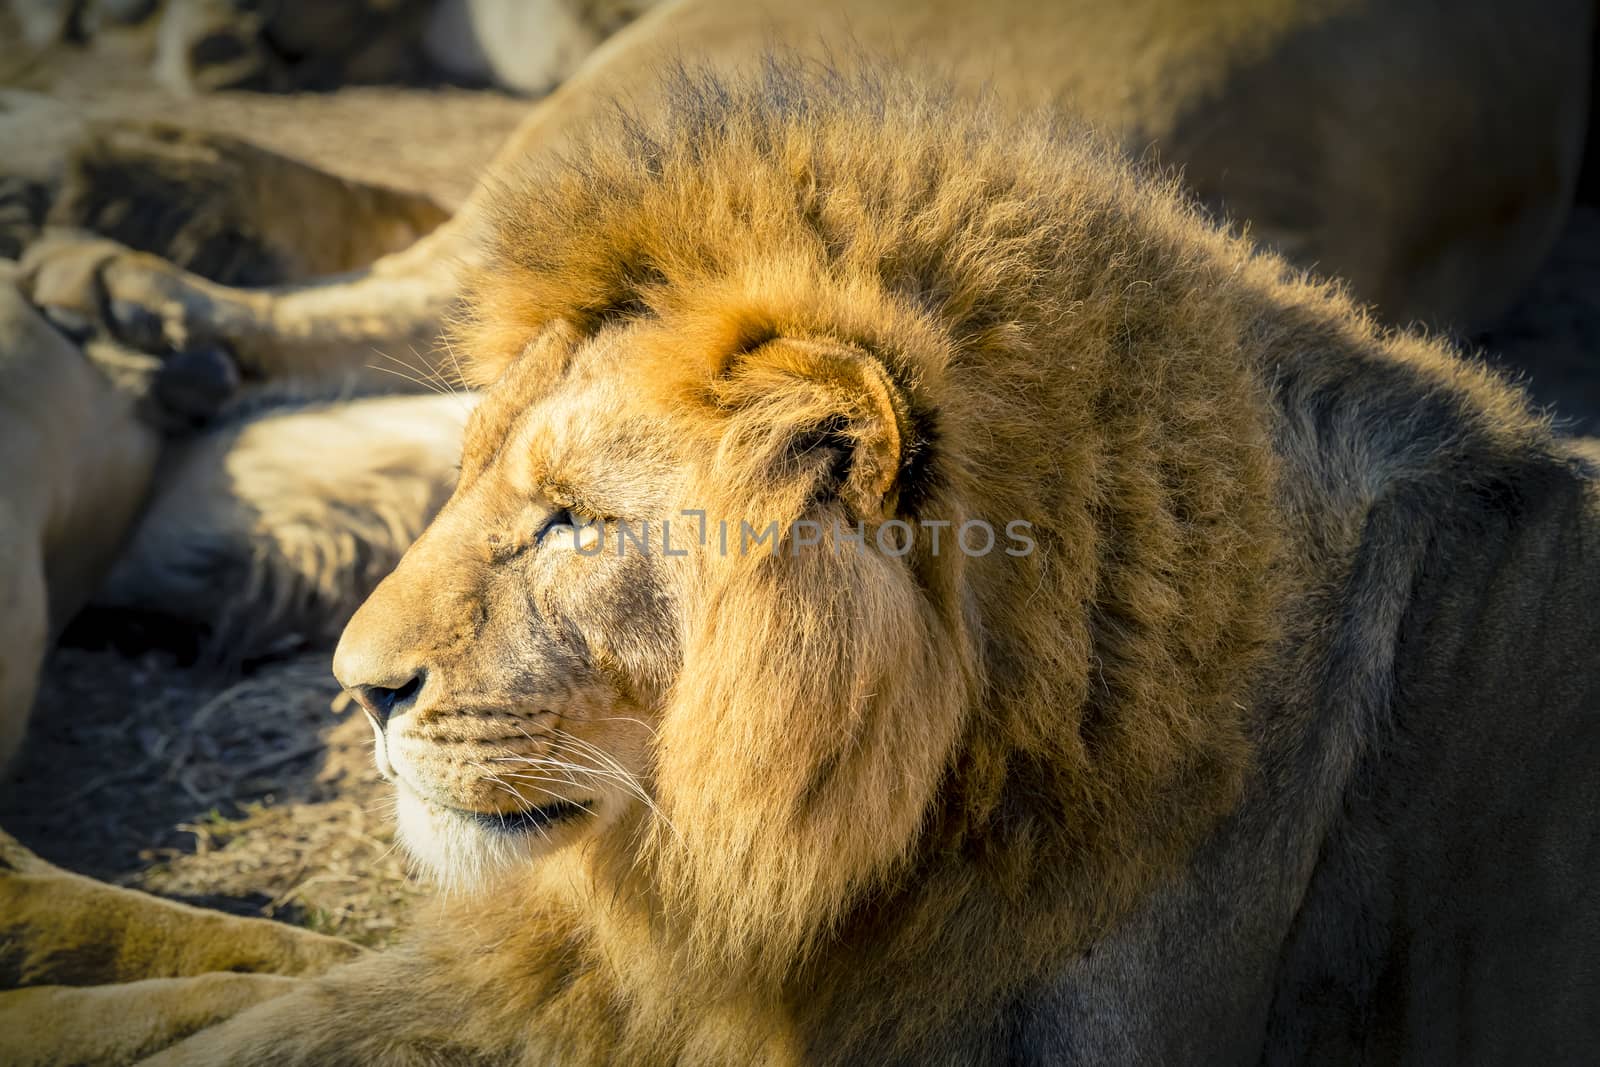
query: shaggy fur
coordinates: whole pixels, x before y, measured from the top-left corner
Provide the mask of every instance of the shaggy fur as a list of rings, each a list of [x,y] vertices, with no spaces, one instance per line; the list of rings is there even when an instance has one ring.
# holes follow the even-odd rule
[[[1591,907],[1549,937],[1529,938],[1475,879],[1454,894],[1463,856],[1488,865],[1525,815],[1512,790],[1482,789],[1482,820],[1466,816],[1475,780],[1413,777],[1414,739],[1521,760],[1534,735],[1557,730],[1577,755],[1548,767],[1565,782],[1599,746],[1591,685],[1544,694],[1512,716],[1536,652],[1501,634],[1481,706],[1450,677],[1478,625],[1451,582],[1507,559],[1514,578],[1481,606],[1493,614],[1549,610],[1581,641],[1599,630],[1583,596],[1550,598],[1543,576],[1600,550],[1594,496],[1517,393],[1428,339],[1377,332],[1341,295],[1204,223],[1165,183],[1137,176],[1082,136],[878,84],[813,79],[777,67],[758,85],[682,79],[667,118],[599,134],[563,164],[534,168],[501,188],[493,260],[476,278],[465,341],[488,392],[471,422],[458,493],[347,631],[335,668],[376,709],[400,778],[494,812],[456,750],[501,718],[555,716],[596,727],[585,701],[607,692],[652,724],[651,744],[609,764],[648,790],[556,855],[509,871],[452,906],[411,947],[345,968],[170,1050],[160,1063],[726,1063],[1268,1062],[1402,1058],[1444,1048],[1491,1061],[1512,1046],[1567,1056],[1593,1038],[1584,963],[1600,935]],[[687,503],[727,520],[1027,518],[1039,545],[1031,556],[935,554],[925,529],[904,558],[785,544],[783,552],[583,560],[544,538],[554,517],[658,518]],[[1579,863],[1593,809],[1567,791],[1539,846]],[[1518,875],[1532,913],[1573,898],[1568,871],[1548,864]],[[1485,1034],[1459,1007],[1488,997],[1505,1031]],[[1402,902],[1438,910],[1439,922],[1408,918]],[[576,778],[541,791],[575,799]]]
[[[726,74],[748,70],[765,47],[789,48],[813,62],[882,63],[947,78],[960,95],[992,90],[1005,109],[1064,103],[1131,153],[1170,163],[1208,208],[1249,226],[1254,237],[1298,262],[1341,277],[1395,323],[1418,319],[1469,327],[1493,320],[1545,255],[1567,212],[1581,154],[1594,0],[1543,0],[1510,8],[1501,0],[1216,0],[1081,0],[1043,5],[1022,0],[824,0],[753,5],[747,0],[673,0],[618,31],[553,92],[535,103],[499,157],[550,159],[621,99],[646,114],[659,104],[659,72],[679,56]],[[232,356],[245,375],[343,397],[352,381],[382,388],[454,371],[438,344],[439,324],[459,294],[456,264],[479,254],[478,232],[493,213],[487,185],[427,237],[352,274],[306,280],[305,273],[351,268],[429,228],[438,210],[417,198],[352,184],[224,138],[138,125],[97,131],[77,151],[54,216],[162,256],[63,241],[35,242],[27,295],[76,336],[97,327],[126,346],[160,355],[164,380],[179,384],[162,425],[213,415],[235,381],[219,363]],[[322,617],[296,629],[338,626],[371,583],[330,579],[297,522],[305,516],[374,560],[391,559],[421,517],[413,478],[397,477],[393,509],[407,512],[407,523],[369,523],[365,507],[349,522],[340,502],[331,451],[319,477],[283,495],[281,482],[206,481],[224,495],[203,504],[205,523],[163,523],[170,552],[146,558],[141,609],[164,612],[177,585],[267,573],[266,581],[212,586],[205,607],[245,618],[259,589],[317,589]],[[529,86],[634,8],[628,2],[439,4],[441,29],[474,22],[496,76]],[[302,58],[320,53],[349,5],[274,3],[269,14],[208,2],[171,5],[164,41],[182,58],[194,41],[232,40],[262,20]],[[14,237],[33,234],[41,205],[38,167],[26,166],[16,195]],[[28,125],[18,143],[59,143],[61,119]],[[249,47],[224,49],[219,70],[262,69]],[[225,462],[209,439],[191,463],[214,471]],[[251,458],[266,456],[266,427],[257,428]],[[372,471],[353,461],[348,477],[364,480]],[[437,142],[432,130],[416,129],[419,146]],[[279,531],[263,521],[276,514],[292,520]],[[238,284],[271,280],[289,283],[243,290]],[[539,18],[558,7],[572,18]]]
[[[683,82],[667,129],[632,128],[562,168],[528,173],[503,197],[493,264],[472,286],[471,373],[486,382],[557,319],[587,332],[638,319],[638,381],[715,460],[688,495],[717,517],[759,526],[807,517],[814,488],[797,479],[790,453],[842,415],[846,450],[901,420],[888,498],[826,518],[884,520],[1030,521],[1040,548],[1031,557],[968,559],[921,538],[902,569],[817,554],[775,569],[735,559],[710,564],[701,623],[685,636],[679,708],[664,710],[657,775],[687,852],[662,839],[665,892],[729,958],[789,960],[830,932],[860,893],[916,864],[906,853],[920,832],[953,848],[977,834],[999,868],[1045,880],[1028,895],[1078,938],[1117,915],[1231,803],[1246,755],[1241,726],[1253,662],[1273,628],[1270,589],[1278,543],[1266,414],[1257,377],[1231,353],[1240,313],[1211,295],[1230,263],[1209,263],[1189,243],[1190,210],[1115,166],[1102,148],[935,99],[895,103],[893,122],[873,115],[888,99],[873,85],[816,85],[775,72],[758,95],[730,101],[718,83]],[[886,375],[898,412],[874,412],[858,377],[772,350],[774,337],[838,346]],[[724,753],[770,747],[767,733],[809,722],[816,736],[792,731],[769,759],[743,767]],[[848,590],[834,610],[854,624],[830,627],[818,608]],[[792,836],[761,834],[806,812]],[[896,719],[918,707],[915,743]],[[747,633],[793,634],[791,640],[752,644]],[[997,960],[1028,949],[997,945]]]

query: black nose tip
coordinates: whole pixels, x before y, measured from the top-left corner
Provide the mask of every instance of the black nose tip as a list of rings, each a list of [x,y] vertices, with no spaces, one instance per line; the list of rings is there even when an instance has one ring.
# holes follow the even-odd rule
[[[425,672],[419,672],[398,689],[372,685],[360,685],[352,688],[351,692],[360,704],[377,719],[380,725],[386,725],[391,716],[404,710],[413,703],[425,680]]]

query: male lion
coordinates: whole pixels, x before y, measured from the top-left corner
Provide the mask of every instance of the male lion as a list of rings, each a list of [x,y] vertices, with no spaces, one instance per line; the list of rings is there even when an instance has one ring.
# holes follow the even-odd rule
[[[846,71],[865,59],[937,74],[964,94],[989,93],[1008,111],[1043,102],[1066,105],[1132,152],[1176,169],[1202,201],[1299,263],[1339,276],[1395,323],[1416,319],[1468,328],[1493,320],[1539,263],[1567,212],[1583,150],[1593,1],[1241,0],[1197,5],[1185,0],[1062,0],[1056,4],[899,0],[674,0],[653,9],[609,40],[558,90],[534,105],[502,153],[502,166],[559,155],[588,124],[623,101],[644,115],[656,107],[661,69],[681,61],[731,73],[771,46]],[[232,352],[248,381],[295,382],[301,391],[345,398],[351,379],[372,379],[373,352],[432,361],[424,374],[453,373],[436,337],[459,292],[458,267],[478,261],[493,187],[485,184],[449,223],[354,274],[313,280],[306,271],[344,269],[433,224],[436,207],[312,177],[262,153],[166,133],[112,132],[85,143],[51,217],[168,254],[176,263],[97,242],[51,241],[29,251],[26,290],[55,322],[99,323],[115,342],[185,362]],[[372,400],[321,409],[327,419],[256,420],[171,450],[134,544],[99,595],[117,606],[158,609],[200,624],[224,620],[220,643],[239,656],[272,646],[283,634],[335,632],[449,489],[462,403],[416,400],[400,407]],[[129,191],[179,189],[186,173],[204,211],[129,209]],[[277,285],[236,288],[262,274],[217,275],[243,251],[261,251]],[[30,678],[37,656],[0,651],[4,671]],[[136,502],[150,476],[148,464],[128,463],[127,492]],[[310,434],[362,437],[364,450],[308,444]],[[41,646],[46,623],[35,612],[16,648]],[[0,713],[18,737],[27,700],[12,700]],[[465,18],[510,10],[499,4],[449,5]],[[35,515],[18,540],[73,546],[41,532]],[[91,508],[84,515],[113,539],[123,528]],[[79,601],[59,597],[58,626]],[[497,41],[496,55],[535,52]],[[500,28],[539,28],[509,16]]]
[[[814,77],[777,66],[758,82],[684,79],[655,118],[617,121],[499,183],[485,264],[473,274],[461,349],[485,395],[470,421],[455,495],[345,631],[334,667],[374,721],[379,766],[397,785],[406,845],[461,889],[409,946],[304,979],[154,1057],[159,1064],[489,1063],[1578,1062],[1600,1040],[1594,762],[1599,754],[1600,496],[1517,392],[1435,340],[1377,329],[1343,294],[1204,221],[1170,183],[1137,175],[1089,136],[876,79]]]

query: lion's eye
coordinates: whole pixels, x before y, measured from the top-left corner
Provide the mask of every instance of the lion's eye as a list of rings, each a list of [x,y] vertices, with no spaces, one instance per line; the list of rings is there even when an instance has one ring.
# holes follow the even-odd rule
[[[587,556],[596,554],[596,546],[602,536],[602,521],[564,507],[546,517],[535,535],[535,546],[569,547],[580,551]]]
[[[541,526],[536,534],[536,543],[542,544],[550,533],[565,527],[576,530],[579,524],[576,518],[568,508],[560,508],[552,513]]]

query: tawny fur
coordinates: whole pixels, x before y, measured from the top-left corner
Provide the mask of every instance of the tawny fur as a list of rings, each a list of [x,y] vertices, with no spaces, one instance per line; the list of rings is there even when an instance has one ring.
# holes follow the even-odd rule
[[[762,343],[796,336],[841,343],[880,361],[910,409],[896,511],[862,516],[1032,522],[1040,550],[1026,559],[933,557],[925,540],[902,569],[822,556],[709,576],[703,618],[686,636],[678,708],[663,711],[659,787],[684,839],[661,838],[658,877],[672,909],[703,917],[696,931],[732,960],[793,959],[834,929],[864,892],[914,871],[913,842],[984,839],[1000,865],[1046,880],[1031,896],[1064,936],[1085,937],[1178,860],[1232,798],[1246,755],[1240,727],[1253,662],[1271,633],[1271,574],[1279,543],[1265,405],[1256,371],[1234,353],[1245,311],[1217,296],[1235,263],[1169,188],[1139,180],[1096,144],[935,97],[908,101],[864,82],[825,86],[775,73],[761,93],[723,101],[718,83],[683,82],[668,126],[626,130],[561,166],[521,174],[502,196],[492,262],[471,287],[472,322],[460,345],[483,382],[558,319],[592,332],[619,318],[644,320],[632,373],[670,409],[677,430],[717,457],[691,495],[716,516],[787,524],[805,505],[776,459],[802,434],[841,411],[836,397],[792,396]],[[1006,807],[1023,793],[1038,807],[1016,826]],[[806,795],[826,767],[835,803]],[[821,604],[834,605],[851,626],[831,626]],[[790,634],[784,641],[747,642],[747,633]],[[767,749],[760,763],[725,757]],[[905,737],[911,707],[921,739]]]
[[[235,416],[203,435],[170,447],[142,516],[92,602],[99,607],[151,611],[206,630],[211,658],[227,662],[264,654],[287,643],[332,642],[359,604],[391,569],[445,500],[454,481],[461,430],[476,400],[468,391],[415,396],[375,397],[308,403],[286,401]]]
[[[449,216],[447,211],[425,196],[343,179],[236,138],[158,123],[91,124],[68,157],[60,189],[50,209],[48,224],[90,231],[160,257],[215,282],[244,286],[290,283],[361,269],[382,256],[406,248]]]
[[[656,104],[660,71],[678,54],[726,73],[748,68],[762,49],[776,44],[818,61],[889,63],[946,77],[964,93],[991,87],[1007,109],[1044,101],[1068,106],[1137,154],[1172,163],[1210,208],[1249,225],[1254,235],[1298,262],[1339,274],[1392,318],[1481,325],[1503,307],[1544,254],[1565,213],[1580,156],[1590,0],[1547,0],[1512,11],[1494,0],[1442,6],[1433,0],[1239,0],[1198,6],[1182,0],[971,5],[957,0],[835,0],[753,6],[744,0],[675,0],[626,27],[530,113],[501,158],[551,157],[619,98],[647,113]],[[225,139],[140,126],[100,132],[82,145],[57,220],[90,225],[137,246],[164,239],[158,250],[211,282],[156,257],[130,253],[67,272],[72,285],[30,288],[30,297],[84,321],[96,319],[123,343],[156,351],[225,344],[251,375],[342,391],[353,378],[392,387],[396,367],[369,373],[374,349],[450,373],[449,359],[435,348],[438,324],[458,293],[454,264],[473,255],[490,200],[477,194],[438,232],[358,273],[302,285],[302,272],[345,269],[428,228],[438,215],[431,205],[319,174]],[[576,4],[583,39],[622,20],[611,4]],[[58,143],[67,118],[54,114],[27,127],[21,144]],[[306,495],[302,508],[324,526],[341,526],[337,501]],[[176,190],[209,206],[193,219],[159,201]],[[176,574],[194,547],[176,542],[154,578]],[[153,230],[121,218],[130,203],[163,216]],[[404,160],[362,168],[398,182],[407,178]],[[231,284],[272,279],[294,283],[260,291],[215,285],[219,275]],[[506,33],[505,51],[526,62],[551,41],[525,48]],[[249,614],[249,585],[234,588],[232,615]],[[228,545],[233,564],[243,564],[261,542]],[[230,24],[262,17],[205,4]],[[323,625],[335,624],[356,606],[330,603]],[[327,5],[298,5],[291,21],[315,17]],[[476,4],[472,17],[523,8]],[[421,129],[417,142],[436,143],[436,131]],[[210,512],[239,510],[225,499]]]
[[[475,274],[461,346],[487,393],[469,428],[458,494],[348,630],[335,666],[345,681],[395,686],[421,663],[440,698],[406,718],[441,721],[439,767],[490,691],[517,705],[517,659],[484,660],[540,640],[548,605],[600,619],[581,635],[599,650],[627,633],[665,635],[638,660],[613,659],[624,690],[649,695],[655,741],[635,771],[654,798],[589,838],[460,902],[412,946],[268,1005],[175,1050],[166,1062],[316,1062],[319,1057],[590,1063],[1002,1061],[1008,1045],[997,1014],[1115,932],[1131,912],[1197,877],[1208,837],[1248,791],[1274,797],[1280,759],[1330,706],[1364,724],[1383,714],[1398,622],[1423,545],[1403,531],[1472,504],[1439,488],[1494,483],[1519,464],[1564,463],[1520,396],[1434,341],[1379,332],[1339,293],[1206,223],[1165,181],[1137,174],[1083,134],[872,81],[819,79],[778,66],[758,85],[683,78],[663,120],[613,126],[558,163],[503,180],[489,265]],[[518,534],[550,513],[552,492],[589,500],[598,517],[692,502],[725,519],[1026,518],[1039,545],[1027,558],[932,553],[926,532],[903,560],[829,550],[651,560],[628,580],[671,592],[642,614],[586,565]],[[1277,857],[1285,879],[1305,878],[1332,806],[1320,800]],[[1341,741],[1296,795],[1340,789],[1360,744]],[[377,1030],[356,1023],[403,993],[408,1012]],[[397,675],[356,677],[387,656]],[[1390,554],[1363,563],[1367,538]]]
[[[0,272],[0,453],[5,459],[0,484],[0,649],[0,769],[5,766],[21,744],[44,653],[113,560],[149,486],[158,453],[157,433],[136,419],[133,400],[114,385],[96,362],[64,339],[22,296],[5,272]]]

